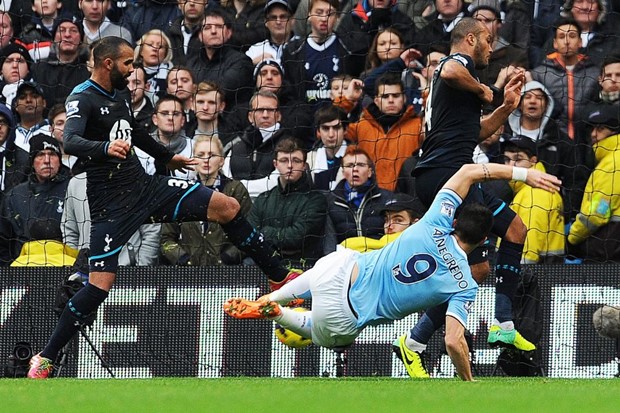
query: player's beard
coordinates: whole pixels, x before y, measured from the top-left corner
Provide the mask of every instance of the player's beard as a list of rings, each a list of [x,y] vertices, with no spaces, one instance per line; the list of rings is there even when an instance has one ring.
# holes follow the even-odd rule
[[[473,55],[474,54],[473,58],[475,67],[477,70],[481,70],[486,68],[488,65],[488,58],[485,56],[487,52],[481,47],[481,46],[479,41],[475,46]]]
[[[118,90],[122,90],[126,88],[128,84],[128,80],[118,69],[117,65],[114,65],[110,74],[110,76],[111,84],[113,88]]]

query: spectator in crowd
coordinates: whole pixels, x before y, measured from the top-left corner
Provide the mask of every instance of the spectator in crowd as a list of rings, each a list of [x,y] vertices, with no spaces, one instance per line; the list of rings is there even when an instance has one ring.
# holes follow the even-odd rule
[[[620,263],[620,193],[618,185],[620,178],[620,129],[617,105],[604,105],[589,114],[588,121],[592,126],[591,138],[596,160],[596,165],[587,183],[580,211],[575,222],[571,225],[567,240],[569,254],[582,258],[587,262],[601,263],[606,262]]]
[[[587,141],[585,125],[580,117],[584,114],[586,107],[594,100],[597,89],[597,80],[600,68],[584,55],[579,53],[582,43],[580,26],[572,19],[560,19],[554,27],[553,47],[555,52],[549,54],[543,63],[532,70],[531,75],[532,79],[540,82],[550,91],[554,98],[557,109],[554,113],[554,118],[558,113],[561,128],[576,144],[581,145]]]
[[[50,130],[51,136],[55,138],[59,142],[62,154],[61,161],[63,165],[70,169],[74,166],[77,161],[77,157],[64,153],[64,142],[63,135],[66,118],[66,110],[65,105],[61,103],[57,103],[52,107],[48,113],[48,122],[50,126]]]
[[[252,61],[255,66],[264,60],[274,60],[280,63],[285,44],[291,39],[292,33],[292,24],[291,19],[292,15],[292,11],[287,0],[270,0],[265,3],[264,12],[265,26],[267,29],[267,38],[250,46],[246,54]]]
[[[32,222],[29,232],[32,240],[27,242],[22,247],[19,256],[10,265],[14,267],[51,267],[70,266],[74,264],[79,252],[72,248],[62,242],[62,233],[60,227],[53,221],[37,221]]]
[[[51,135],[49,123],[43,116],[46,107],[46,103],[44,97],[44,93],[40,86],[34,82],[22,82],[17,89],[15,98],[12,104],[14,113],[17,113],[18,122],[16,128],[16,137],[15,142],[17,146],[28,152],[30,151],[30,138],[41,133],[47,135]]]
[[[386,245],[399,237],[405,229],[412,225],[422,218],[425,212],[425,208],[420,201],[406,194],[400,193],[394,193],[386,202],[380,210],[384,220],[384,235],[379,239],[361,236],[357,237],[352,237],[344,240],[341,245],[347,248],[362,252],[366,252],[376,250],[382,248]]]
[[[54,41],[53,30],[56,24],[56,20],[62,16],[67,16],[62,9],[63,4],[61,0],[33,0],[32,5],[33,14],[30,22],[23,27],[21,32],[18,37],[20,41],[27,47],[34,61],[45,59],[49,56],[50,49]]]
[[[387,73],[377,79],[373,103],[363,110],[360,120],[348,126],[348,137],[369,155],[376,167],[376,184],[381,188],[393,191],[396,186],[398,175],[405,160],[421,146],[421,119],[414,111],[414,107],[405,105],[404,87],[399,74]],[[360,86],[354,89],[361,93],[361,80],[353,80]]]
[[[10,18],[10,22],[12,26],[12,31],[15,35],[21,33],[24,27],[31,21],[33,14],[33,2],[26,0],[13,0],[10,2],[6,1],[2,3],[2,11],[6,13]]]
[[[86,64],[88,56],[87,49],[83,44],[84,34],[82,24],[70,18],[61,18],[56,21],[52,34],[54,41],[48,58],[32,65],[32,76],[42,88],[48,109],[58,103],[64,103],[73,88],[87,79],[90,75]]]
[[[254,94],[250,101],[250,107],[248,115],[250,126],[237,136],[225,147],[226,159],[223,171],[225,175],[243,182],[253,199],[261,193],[274,188],[277,184],[277,180],[273,175],[275,166],[273,161],[274,149],[286,133],[281,127],[280,123],[281,115],[279,109],[279,102],[277,96],[271,92],[259,91]]]
[[[601,68],[601,72],[598,78],[599,90],[599,98],[600,102],[611,104],[617,104],[620,98],[620,55],[610,55],[604,59]]]
[[[617,13],[608,13],[606,0],[567,0],[562,7],[561,17],[572,19],[578,24],[581,30],[581,41],[582,53],[586,55],[598,65],[607,56],[617,51],[620,46],[618,26],[620,19]]]
[[[252,73],[253,67],[250,59],[244,54],[236,50],[229,42],[233,34],[232,25],[227,15],[219,9],[206,10],[204,20],[200,36],[203,47],[198,53],[188,56],[187,64],[193,71],[198,81],[211,81],[217,83],[224,93],[226,102],[232,107],[242,102],[247,102],[252,92]]]
[[[31,80],[30,67],[32,63],[31,57],[27,49],[22,45],[15,43],[11,43],[0,51],[1,74],[0,85],[0,89],[7,105],[11,105],[21,80]]]
[[[337,20],[340,5],[338,0],[312,0],[310,4],[310,11],[308,18],[311,28],[311,32],[307,38],[294,38],[286,45],[282,58],[284,73],[288,82],[296,87],[297,97],[300,101],[313,102],[325,101],[329,99],[331,78],[342,73],[358,76],[362,69],[365,55],[353,55],[334,31],[334,26]]]
[[[133,2],[127,9],[124,14],[122,20],[122,24],[125,29],[129,31],[132,39],[138,39],[149,30],[155,29],[164,31],[168,29],[181,14],[181,11],[177,5],[177,0],[143,0]]]
[[[146,73],[144,69],[141,65],[134,63],[134,70],[130,76],[128,84],[128,89],[131,94],[131,102],[133,115],[137,122],[147,131],[151,131],[154,127],[152,120],[152,115],[154,111],[154,107],[150,100],[146,96]]]
[[[299,140],[304,143],[306,149],[311,148],[315,142],[313,138],[312,120],[313,109],[310,105],[297,99],[297,94],[294,90],[298,87],[287,83],[285,78],[282,66],[275,60],[268,59],[261,62],[254,68],[254,78],[256,91],[267,91],[273,93],[278,97],[281,116],[282,127],[287,129]]]
[[[172,45],[173,56],[172,60],[175,65],[186,65],[187,61],[187,56],[199,52],[202,45],[198,35],[201,33],[205,10],[208,0],[178,0],[178,6],[181,12],[181,16],[177,17],[169,28],[165,29]]]
[[[558,192],[549,192],[542,189],[533,187],[523,182],[514,180],[509,183],[515,193],[509,207],[518,214],[528,229],[521,260],[521,264],[552,263],[561,263],[564,259],[565,244],[564,221],[562,198]],[[545,168],[542,163],[538,161],[536,154],[538,150],[536,143],[526,136],[512,136],[505,142],[503,151],[505,164],[517,167],[534,168],[544,172]]]
[[[152,29],[143,34],[135,49],[134,62],[142,65],[146,74],[145,94],[154,105],[160,97],[166,94],[167,86],[167,79],[169,72],[172,67],[172,46],[169,38],[164,32],[158,29]]]
[[[162,230],[160,247],[162,256],[172,265],[188,265],[197,266],[220,265],[224,264],[229,265],[240,264],[242,256],[238,249],[231,244],[220,225],[214,222],[185,222],[183,223],[167,223],[162,225]],[[194,156],[199,162],[195,168],[198,179],[205,185],[215,190],[235,198],[239,202],[241,213],[247,216],[252,206],[251,200],[247,191],[241,182],[229,178],[222,174],[221,170],[224,163],[223,146],[216,134],[205,135],[199,134],[194,137]]]
[[[319,108],[315,114],[316,135],[318,139],[317,145],[312,151],[308,153],[308,168],[311,173],[315,188],[326,191],[330,191],[334,190],[337,184],[342,181],[344,177],[342,165],[342,159],[345,154],[347,148],[347,144],[345,140],[348,123],[347,114],[345,111],[336,106],[330,105]]]
[[[99,39],[110,36],[120,37],[133,44],[133,37],[129,30],[111,22],[106,16],[106,14],[110,7],[110,0],[79,0],[79,8],[83,16],[83,27],[85,35],[85,41],[89,44]]]
[[[392,39],[392,35],[396,35],[398,40],[398,34],[391,29],[378,34],[373,43],[377,48],[370,52],[376,55],[377,61],[368,71],[363,74],[364,86],[364,90],[367,96],[371,98],[375,98],[376,80],[386,73],[395,73],[400,74],[404,89],[406,106],[412,105],[416,113],[421,113],[423,104],[422,93],[426,83],[422,76],[421,72],[423,65],[417,59],[421,57],[420,52],[416,49],[404,49],[404,43],[396,44],[394,48],[386,42],[390,39]],[[380,43],[384,43],[382,47]]]
[[[501,69],[511,66],[515,66],[521,68],[525,68],[529,67],[527,52],[525,48],[518,47],[510,43],[501,36],[502,18],[500,0],[476,0],[471,3],[468,9],[472,17],[484,23],[493,37],[493,42],[491,46],[493,50],[489,60],[488,66],[483,70],[479,70],[478,73],[481,82],[488,85],[495,85],[498,89],[502,89],[505,84],[495,84]]]
[[[7,191],[26,180],[28,176],[29,164],[29,153],[15,145],[15,122],[12,111],[5,105],[0,102],[0,202]]]
[[[563,180],[562,192],[567,219],[575,215],[581,202],[581,196],[588,174],[587,170],[584,165],[580,163],[578,152],[580,148],[575,145],[561,129],[552,115],[555,103],[550,91],[541,82],[531,81],[526,83],[521,92],[522,96],[518,108],[509,116],[504,132],[509,136],[519,135],[527,137],[536,143],[537,149],[536,154],[537,160],[543,164],[547,172]]]
[[[398,58],[405,49],[406,43],[404,37],[396,28],[390,27],[378,31],[370,44],[366,58],[366,71],[363,73],[367,73],[388,62]]]
[[[291,266],[312,265],[323,255],[323,240],[325,228],[326,212],[326,204],[325,197],[318,191],[313,190],[309,174],[306,170],[306,153],[302,146],[294,138],[286,137],[277,144],[273,152],[273,164],[279,175],[276,187],[259,195],[256,199],[250,215],[249,220],[278,251],[284,263]]]
[[[327,195],[328,212],[324,251],[327,253],[336,250],[336,245],[348,238],[360,236],[378,239],[384,235],[384,220],[380,212],[387,200],[392,199],[393,193],[378,187],[375,178],[375,169],[371,157],[362,149],[353,145],[348,147],[342,161],[344,179],[337,184],[336,188]]]
[[[77,250],[81,250],[90,248],[91,220],[87,190],[87,172],[82,172],[70,179],[66,192],[64,210],[62,214],[61,228],[64,242],[67,246]],[[118,264],[122,266],[150,266],[157,265],[159,261],[159,248],[161,224],[145,224],[140,227],[131,237],[121,250]]]
[[[221,0],[220,3],[224,12],[231,23],[232,35],[229,40],[228,44],[245,53],[251,45],[266,39],[267,35],[265,26],[264,13],[266,0],[252,0],[248,1],[242,0]]]
[[[465,16],[463,0],[434,0],[435,12],[427,16],[429,23],[415,35],[414,47],[419,50],[425,55],[429,53],[431,47],[440,47],[446,50],[450,48],[450,37],[452,31],[461,18]]]
[[[190,115],[193,116],[194,103],[193,98],[196,92],[196,82],[194,74],[192,70],[183,66],[175,66],[169,71],[167,79],[167,94],[173,95],[180,99],[183,103],[184,111],[186,115],[186,121],[190,121]]]
[[[4,48],[14,41],[14,33],[11,16],[8,12],[0,10],[0,49]]]
[[[395,29],[401,36],[403,45],[410,45],[413,41],[414,37],[415,27],[411,18],[394,6],[393,0],[359,0],[352,12],[344,14],[340,19],[336,30],[342,41],[352,53],[363,55],[367,54],[373,40],[379,32],[388,28]],[[396,55],[401,54],[396,51]]]
[[[224,95],[216,84],[209,82],[201,82],[198,86],[195,98],[195,106],[196,128],[191,136],[202,135],[213,135],[217,136],[223,145],[230,143],[238,131],[243,129],[245,125],[240,126],[240,122],[236,118],[236,113],[225,112],[226,106]]]
[[[19,255],[22,245],[32,239],[30,229],[34,221],[49,221],[59,228],[64,205],[65,194],[69,178],[68,168],[63,167],[60,160],[61,156],[60,146],[56,140],[49,135],[37,134],[31,140],[31,144],[29,148],[31,173],[28,181],[22,183],[9,190],[3,200],[0,221],[0,265],[8,265]]]
[[[152,117],[152,121],[155,127],[154,131],[150,135],[155,141],[160,143],[174,153],[178,154],[191,158],[193,155],[193,144],[191,140],[185,133],[183,127],[185,122],[183,108],[183,102],[175,96],[171,95],[165,95],[156,103]],[[157,174],[167,175],[171,174],[180,178],[193,179],[195,175],[194,171],[182,170],[176,170],[172,171],[168,170],[164,164],[155,161],[155,159],[137,147],[136,152],[141,161],[143,166],[147,173],[151,172],[153,166]]]

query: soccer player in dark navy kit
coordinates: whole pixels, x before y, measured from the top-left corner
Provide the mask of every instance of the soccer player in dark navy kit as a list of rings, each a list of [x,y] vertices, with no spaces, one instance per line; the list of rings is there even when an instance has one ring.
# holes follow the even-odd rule
[[[441,61],[433,76],[425,109],[425,125],[426,137],[423,143],[421,158],[414,171],[416,179],[416,193],[422,202],[429,206],[437,193],[445,183],[463,165],[472,163],[473,152],[476,145],[496,131],[506,120],[519,103],[521,88],[524,82],[524,74],[519,72],[505,86],[503,103],[487,118],[480,120],[482,106],[493,102],[493,91],[477,79],[476,70],[486,67],[492,51],[492,36],[483,23],[471,18],[464,18],[453,30],[451,40],[451,53]],[[534,351],[535,346],[522,337],[515,329],[512,320],[512,301],[520,276],[520,262],[527,229],[521,220],[504,202],[477,186],[472,188],[465,202],[479,202],[489,207],[494,214],[493,233],[503,239],[497,254],[495,319],[489,333],[488,343],[493,347],[500,346]],[[411,332],[400,337],[394,344],[394,350],[405,364],[417,364],[420,368],[407,368],[409,375],[416,377],[429,377],[419,357],[435,330],[443,324],[445,316],[445,306],[429,309]],[[469,255],[469,262],[475,279],[480,283],[490,272],[487,247],[481,246]]]
[[[134,145],[168,166],[171,170],[189,168],[196,164],[195,160],[173,153],[155,141],[134,122],[127,87],[129,77],[133,70],[133,49],[129,43],[118,37],[105,37],[93,47],[94,68],[90,79],[76,87],[66,101],[67,119],[64,131],[65,152],[80,157],[87,172],[87,191],[91,215],[90,275],[88,284],[70,299],[46,347],[32,359],[28,378],[47,378],[53,369],[53,362],[59,351],[77,332],[80,324],[93,315],[101,303],[106,299],[115,279],[119,252],[139,226],[147,222],[192,221],[211,220],[220,223],[233,243],[246,253],[269,275],[271,286],[275,289],[296,276],[281,266],[272,249],[264,241],[262,235],[251,226],[239,212],[240,207],[235,199],[209,189],[199,183],[168,176],[146,174],[133,150]]]

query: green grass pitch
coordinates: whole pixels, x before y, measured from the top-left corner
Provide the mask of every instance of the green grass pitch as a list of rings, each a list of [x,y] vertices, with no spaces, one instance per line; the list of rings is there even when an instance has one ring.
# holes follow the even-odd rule
[[[484,412],[492,413],[587,412],[620,412],[620,379],[593,380],[492,378],[480,378],[476,383],[465,383],[455,379],[412,380],[385,378],[303,378],[287,379],[265,378],[232,378],[216,379],[168,378],[125,380],[84,380],[59,378],[43,381],[20,379],[0,379],[0,412],[72,413],[123,412],[179,412],[252,413],[329,412],[346,413],[369,412],[373,413],[394,412],[412,413],[417,412]]]

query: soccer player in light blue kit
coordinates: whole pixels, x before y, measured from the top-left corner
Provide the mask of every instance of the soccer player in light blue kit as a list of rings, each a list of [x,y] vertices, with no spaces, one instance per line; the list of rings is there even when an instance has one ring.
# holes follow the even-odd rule
[[[253,301],[233,297],[224,304],[224,312],[236,318],[268,318],[324,347],[332,348],[350,345],[366,326],[385,323],[401,319],[410,314],[447,302],[445,345],[458,373],[463,380],[473,380],[468,357],[469,350],[464,334],[468,313],[475,298],[478,287],[471,274],[466,255],[484,242],[493,222],[492,213],[488,208],[476,203],[463,204],[456,218],[456,213],[472,184],[493,179],[511,179],[525,181],[530,185],[552,191],[559,190],[560,181],[554,176],[535,170],[496,164],[467,164],[449,179],[437,195],[429,210],[421,220],[404,231],[398,239],[379,250],[362,254],[349,249],[341,249],[319,260],[314,267],[278,290]],[[311,312],[296,312],[279,304],[299,298],[312,298]]]

